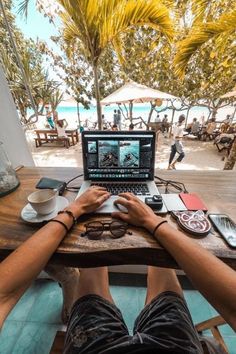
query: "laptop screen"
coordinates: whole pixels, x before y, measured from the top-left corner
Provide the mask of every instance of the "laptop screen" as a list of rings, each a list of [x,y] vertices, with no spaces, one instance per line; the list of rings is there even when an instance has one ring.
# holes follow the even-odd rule
[[[154,176],[155,148],[155,132],[131,131],[84,131],[82,135],[83,161],[84,165],[84,180],[111,180],[115,181],[140,180],[153,180]]]

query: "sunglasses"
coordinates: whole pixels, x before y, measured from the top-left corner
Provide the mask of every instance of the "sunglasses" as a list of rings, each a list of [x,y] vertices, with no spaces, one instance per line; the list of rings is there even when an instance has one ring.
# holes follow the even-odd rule
[[[123,222],[117,221],[109,221],[103,220],[105,221],[97,221],[86,223],[85,226],[86,230],[85,233],[81,234],[81,236],[87,236],[92,239],[99,239],[105,230],[106,231],[110,231],[110,237],[114,239],[119,238],[125,235],[127,231],[128,225],[128,224]]]

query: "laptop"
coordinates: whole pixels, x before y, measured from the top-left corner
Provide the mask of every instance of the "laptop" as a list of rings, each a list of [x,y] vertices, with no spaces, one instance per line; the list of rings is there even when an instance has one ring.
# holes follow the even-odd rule
[[[94,213],[102,213],[109,214],[115,211],[119,211],[118,207],[114,205],[114,201],[119,198],[118,194],[124,192],[133,192],[140,200],[145,201],[145,197],[160,194],[154,182],[156,134],[151,131],[82,131],[82,145],[84,176],[84,180],[78,194],[77,198],[91,186],[96,185],[104,187],[111,193],[111,197]],[[162,209],[157,213],[167,213],[167,208],[163,205]]]

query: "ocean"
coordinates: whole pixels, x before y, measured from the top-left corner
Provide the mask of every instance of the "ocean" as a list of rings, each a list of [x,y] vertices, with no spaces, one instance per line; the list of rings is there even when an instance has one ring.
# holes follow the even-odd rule
[[[65,103],[61,103],[57,108],[59,119],[66,119],[69,127],[77,127],[78,125],[77,106],[67,105]],[[83,125],[87,119],[90,126],[97,121],[96,107],[92,107],[88,110],[84,109],[80,104],[79,112],[80,110],[80,117],[82,125]],[[150,109],[150,104],[134,104],[133,111],[133,117],[135,118],[140,116],[146,121],[147,121]],[[188,122],[192,121],[195,116],[198,120],[203,114],[206,120],[209,114],[208,108],[204,107],[197,106],[190,109],[188,118]],[[106,122],[113,122],[113,115],[114,109],[118,109],[118,105],[112,105],[108,106],[102,107],[102,113],[104,114]],[[228,106],[219,110],[217,116],[217,120],[220,121],[224,120],[227,114],[233,114],[234,110],[234,107]],[[160,119],[164,118],[164,114],[167,114],[169,121],[171,121],[172,113],[172,109],[168,109],[160,113]],[[187,110],[182,111],[175,111],[174,122],[176,122],[180,114],[184,114],[187,115]],[[39,118],[39,125],[44,124],[45,120],[45,116]],[[129,121],[125,121],[122,115],[122,125],[129,126]],[[151,121],[155,121],[155,120],[157,114],[154,110]],[[159,112],[163,107],[158,107]]]

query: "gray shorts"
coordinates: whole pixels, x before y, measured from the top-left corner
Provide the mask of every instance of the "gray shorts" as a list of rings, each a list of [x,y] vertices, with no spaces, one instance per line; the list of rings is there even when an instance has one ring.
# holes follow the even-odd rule
[[[203,350],[197,333],[195,329],[188,309],[185,300],[177,294],[173,292],[163,292],[150,302],[150,304],[146,305],[137,318],[134,325],[134,335],[130,336],[120,310],[116,306],[100,296],[94,295],[88,295],[77,300],[73,307],[68,326],[64,350],[63,354],[68,354],[101,353],[105,354],[122,353],[147,353],[202,354]]]

